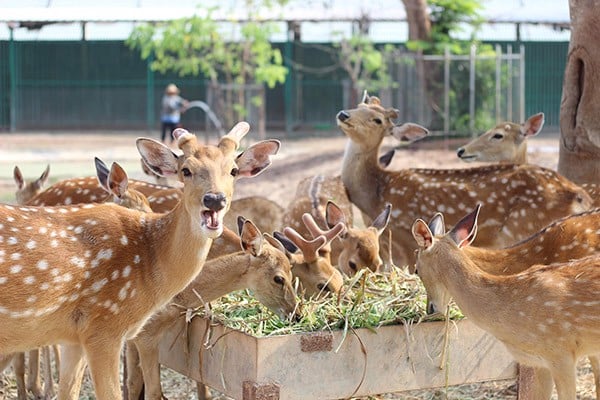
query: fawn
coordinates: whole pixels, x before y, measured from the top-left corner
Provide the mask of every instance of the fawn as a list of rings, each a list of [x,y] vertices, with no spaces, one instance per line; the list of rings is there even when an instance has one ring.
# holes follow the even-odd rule
[[[25,181],[21,172],[18,166],[14,166],[13,175],[14,179],[17,186],[17,190],[15,194],[17,204],[25,204],[31,199],[41,192],[42,189],[48,179],[50,170],[50,166],[48,164],[46,168],[39,178],[35,180],[28,182]]]
[[[600,256],[596,254],[568,262],[533,266],[519,273],[508,275],[493,275],[481,269],[465,250],[476,238],[480,204],[475,210],[463,218],[448,233],[443,234],[443,222],[439,216],[435,217],[429,225],[419,218],[414,222],[411,232],[418,246],[417,269],[420,275],[425,274],[432,277],[449,292],[465,315],[481,328],[489,332],[506,345],[517,361],[536,368],[543,372],[546,383],[554,380],[559,400],[576,400],[575,363],[582,356],[600,354],[600,316],[595,312],[600,304]],[[501,251],[493,261],[505,268],[510,268],[510,262]]]
[[[589,209],[592,203],[591,198],[583,189],[551,170],[529,165],[496,165],[477,168],[437,170],[433,169],[410,169],[391,171],[382,169],[378,162],[378,151],[383,139],[389,135],[406,142],[414,141],[425,137],[429,131],[415,124],[394,125],[393,120],[399,115],[395,109],[382,107],[378,98],[369,96],[365,93],[362,103],[355,109],[340,111],[337,116],[337,124],[348,138],[342,166],[342,180],[352,202],[362,211],[374,219],[376,210],[382,209],[385,203],[391,203],[393,208],[389,225],[393,235],[394,261],[398,265],[414,263],[414,243],[409,232],[412,222],[424,213],[444,212],[453,224],[462,210],[466,210],[466,204],[478,200],[495,205],[484,210],[486,224],[480,227],[477,244],[481,246],[500,247],[514,243],[532,234],[554,220],[564,216]],[[525,224],[517,217],[521,215],[531,215]]]
[[[172,132],[183,155],[177,155],[163,144],[151,139],[139,138],[136,144],[144,160],[156,172],[166,176],[177,176],[184,184],[184,197],[178,206],[167,214],[145,214],[111,204],[91,204],[69,207],[27,207],[0,206],[0,305],[0,355],[59,342],[82,347],[86,355],[98,400],[120,398],[118,368],[120,347],[125,339],[134,337],[150,315],[183,289],[201,269],[212,240],[221,234],[223,216],[230,204],[235,177],[254,176],[270,164],[269,156],[277,151],[280,142],[274,141],[261,142],[246,150],[235,162],[235,152],[241,139],[249,130],[248,123],[239,123],[215,146],[200,146],[195,136],[182,129]],[[61,364],[61,369],[72,367],[67,356]]]

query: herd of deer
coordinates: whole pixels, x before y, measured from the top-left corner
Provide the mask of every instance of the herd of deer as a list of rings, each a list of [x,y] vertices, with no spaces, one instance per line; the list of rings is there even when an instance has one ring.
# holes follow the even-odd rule
[[[241,121],[215,145],[199,145],[195,136],[180,128],[173,132],[179,153],[153,139],[140,138],[135,142],[146,170],[162,178],[176,178],[181,184],[176,188],[130,179],[117,162],[109,168],[96,158],[97,176],[63,180],[42,191],[49,169],[36,181],[26,183],[17,167],[13,173],[18,186],[16,205],[0,204],[0,371],[12,362],[17,376],[19,400],[27,398],[26,386],[38,397],[52,398],[54,391],[49,367],[50,350],[60,344],[58,399],[78,399],[84,368],[88,365],[97,399],[120,399],[119,368],[121,349],[126,345],[126,398],[162,399],[157,348],[164,331],[175,324],[186,324],[181,310],[198,307],[232,291],[249,287],[260,302],[282,318],[298,318],[301,313],[293,280],[298,279],[300,296],[321,296],[341,291],[345,275],[351,276],[362,268],[381,272],[385,259],[418,273],[427,291],[427,313],[444,313],[452,297],[469,319],[504,343],[518,362],[536,368],[536,398],[549,399],[555,384],[559,400],[576,399],[576,362],[587,355],[594,371],[597,396],[600,400],[600,207],[599,191],[593,184],[582,188],[551,170],[526,164],[526,139],[541,131],[544,114],[536,114],[522,124],[502,123],[457,151],[464,161],[500,161],[483,167],[444,170],[422,169],[391,170],[386,167],[394,153],[378,156],[382,141],[388,135],[407,143],[426,137],[429,131],[417,124],[394,124],[398,112],[366,94],[357,108],[339,111],[335,119],[348,140],[339,177],[311,176],[299,183],[294,200],[285,209],[267,198],[255,197],[232,201],[235,180],[256,175],[269,166],[281,143],[274,140],[261,141],[236,154],[250,126]],[[42,392],[37,374],[38,347],[46,360],[45,387]],[[354,226],[353,205],[361,211],[366,228]],[[28,385],[24,380],[24,351],[30,351]],[[379,243],[385,230],[391,231],[391,250]],[[210,396],[199,383],[199,398]]]

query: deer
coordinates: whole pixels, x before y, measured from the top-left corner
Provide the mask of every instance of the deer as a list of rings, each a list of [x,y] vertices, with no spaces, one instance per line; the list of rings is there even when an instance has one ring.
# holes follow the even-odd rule
[[[127,174],[123,168],[117,163],[113,163],[110,171],[106,165],[99,157],[94,158],[97,174],[97,178],[100,185],[112,198],[113,202],[129,209],[134,209],[143,212],[151,212],[153,211],[147,198],[144,194],[134,189],[129,187],[129,179]]]
[[[496,162],[520,164],[525,164],[528,162],[527,155],[527,139],[536,136],[542,129],[544,122],[544,113],[538,113],[529,117],[524,123],[520,124],[509,122],[504,122],[489,130],[457,150],[457,156],[462,160],[468,162],[478,161],[483,162]],[[590,195],[594,202],[594,207],[600,207],[600,185],[592,183],[585,183],[580,185]]]
[[[201,271],[188,286],[148,320],[138,335],[126,342],[127,358],[127,391],[129,399],[139,399],[143,387],[146,399],[163,399],[160,381],[158,354],[159,344],[166,330],[175,326],[181,325],[181,330],[185,329],[185,310],[197,308],[233,291],[251,288],[255,297],[274,313],[282,318],[295,317],[298,305],[292,283],[292,275],[290,261],[281,243],[266,233],[262,234],[250,220],[239,217],[239,231],[238,244],[242,250],[207,261]],[[64,377],[66,382],[77,385],[67,389],[76,399],[85,365],[84,359],[79,361],[78,369],[72,370]]]
[[[294,197],[286,209],[282,219],[283,225],[293,227],[301,236],[310,234],[314,237],[319,236],[321,227],[333,228],[337,223],[342,223],[345,227],[336,240],[321,248],[320,254],[338,266],[340,270],[349,276],[353,276],[359,269],[366,268],[376,272],[383,263],[379,254],[379,239],[389,220],[390,207],[386,207],[370,226],[364,229],[353,227],[353,210],[340,177],[327,177],[320,174],[300,180]],[[315,224],[302,222],[304,213],[310,213]]]
[[[379,99],[366,93],[356,109],[342,110],[337,115],[337,124],[348,139],[343,159],[341,177],[351,202],[372,219],[378,216],[374,213],[389,202],[393,207],[389,228],[392,232],[393,260],[397,265],[408,265],[411,270],[414,265],[414,243],[410,234],[410,228],[414,220],[424,213],[444,212],[450,223],[455,223],[460,213],[465,210],[469,202],[479,200],[495,205],[484,210],[486,223],[481,227],[476,244],[482,247],[503,247],[523,239],[560,217],[584,211],[591,207],[592,199],[583,189],[551,170],[529,165],[496,165],[464,169],[407,169],[392,171],[382,169],[378,163],[378,151],[385,136],[390,136],[408,143],[427,137],[428,131],[424,127],[411,123],[397,125],[392,121],[399,115],[396,109],[383,107]],[[518,219],[519,215],[530,215],[526,224]]]
[[[565,262],[586,257],[595,254],[600,254],[600,209],[594,209],[589,211],[559,219],[528,238],[512,246],[501,249],[486,249],[473,246],[462,247],[462,253],[481,269],[487,273],[495,275],[511,275],[520,273],[537,264],[551,264]],[[452,297],[444,285],[438,280],[436,275],[430,274],[431,270],[424,271],[416,271],[425,286],[427,294],[427,314],[445,313]],[[445,235],[445,227],[443,214],[437,212],[428,225],[431,231],[436,235]],[[597,398],[600,400],[600,357],[590,356],[590,363],[594,373]],[[500,258],[503,262],[499,263]]]
[[[571,261],[546,264],[536,264],[518,273],[507,275],[497,275],[484,271],[464,250],[475,241],[478,229],[478,219],[481,203],[474,210],[458,221],[448,233],[443,234],[443,222],[438,215],[428,224],[421,219],[416,220],[411,229],[412,235],[418,247],[416,267],[419,273],[434,277],[451,295],[466,317],[502,342],[518,362],[536,368],[541,372],[545,390],[555,384],[559,400],[576,400],[576,362],[580,357],[600,355],[600,318],[595,312],[600,304],[600,256],[595,254]],[[506,269],[510,268],[510,262],[502,251],[494,261]],[[541,398],[549,398],[550,393],[544,393]]]
[[[32,181],[26,182],[19,167],[15,165],[13,172],[14,180],[17,186],[17,190],[15,194],[17,204],[24,204],[39,193],[41,192],[49,177],[50,165],[47,165],[46,169],[42,173],[39,178]]]
[[[127,209],[114,204],[86,204],[81,206],[43,207],[0,205],[1,241],[0,287],[0,355],[56,343],[65,343],[61,372],[73,367],[69,360],[75,346],[85,352],[97,399],[115,399],[120,397],[118,367],[120,350],[124,340],[135,337],[148,318],[184,288],[200,272],[213,239],[222,234],[223,216],[227,211],[233,194],[234,181],[242,177],[255,176],[270,164],[270,156],[279,150],[280,142],[272,140],[257,143],[247,149],[236,160],[235,153],[241,140],[249,130],[248,123],[240,122],[215,145],[199,145],[194,135],[183,129],[175,130],[173,135],[182,154],[178,155],[162,143],[148,138],[137,138],[136,145],[145,162],[156,172],[166,176],[177,176],[184,185],[184,198],[171,212],[163,214],[149,214]]]

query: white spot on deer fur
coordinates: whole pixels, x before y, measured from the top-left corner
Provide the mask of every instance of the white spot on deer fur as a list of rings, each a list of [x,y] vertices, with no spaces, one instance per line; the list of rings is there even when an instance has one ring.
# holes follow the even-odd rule
[[[6,283],[8,279],[5,277],[0,277],[0,284],[2,284]]]
[[[119,278],[120,272],[119,270],[114,270],[111,275],[111,280],[113,280],[113,281]]]
[[[79,268],[85,268],[86,264],[86,261],[80,257],[74,256],[72,258],[71,256],[70,262],[74,265]]]
[[[118,304],[114,303],[110,306],[109,310],[114,314],[118,314],[119,310]]]
[[[111,237],[107,234],[106,234],[102,236],[102,240],[106,241]]]
[[[130,297],[131,298],[133,298],[135,296],[137,291],[136,288],[134,288],[131,290]]]
[[[36,279],[34,276],[28,276],[23,279],[23,281],[24,283],[30,285],[34,283],[35,283]]]
[[[139,263],[141,259],[139,255],[135,255],[134,257],[134,261],[132,261],[136,264],[140,264]]]
[[[38,261],[37,265],[36,265],[39,270],[47,270],[48,268],[48,263],[47,261],[42,259]]]
[[[44,291],[49,289],[50,287],[49,283],[45,283],[47,282],[40,284],[40,290]]]
[[[27,303],[33,303],[37,300],[37,296],[33,295],[31,296],[29,296],[26,300]]]
[[[44,208],[44,211],[48,213],[52,214],[56,212],[54,209],[50,208]]]
[[[84,275],[84,279],[88,279],[92,276],[91,275],[90,271],[85,271],[83,277]]]
[[[60,274],[60,270],[57,268],[53,268],[50,272],[51,275],[55,277],[59,275]]]
[[[530,295],[524,300],[528,301],[532,301],[534,298],[534,296]]]
[[[37,247],[37,243],[33,240],[31,240],[26,243],[26,247],[30,250],[32,250],[36,248]]]
[[[106,278],[104,278],[100,280],[95,282],[91,285],[91,289],[95,292],[97,292],[101,290],[103,286],[104,286],[108,283],[108,279]]]
[[[13,265],[15,266],[11,266],[9,271],[13,274],[16,274],[22,271],[23,267],[20,265]]]
[[[128,244],[128,240],[127,236],[123,235],[120,240],[120,241],[122,245],[126,245]]]
[[[112,250],[110,249],[103,249],[98,252],[95,259],[91,261],[91,266],[92,268],[96,268],[99,264],[101,260],[108,260],[112,258]]]
[[[83,209],[87,209],[94,208],[95,206],[95,204],[87,204],[82,206]]]
[[[20,260],[21,258],[21,254],[19,253],[13,253],[10,258],[12,259],[10,260]]]
[[[77,300],[79,298],[79,294],[77,293],[72,294],[69,298],[69,302],[73,302]]]
[[[10,245],[14,245],[18,243],[18,239],[15,237],[9,237],[7,241],[7,244]]]
[[[125,278],[129,277],[129,276],[131,272],[131,266],[128,265],[124,267],[122,274],[123,277]]]
[[[76,228],[75,226],[74,233],[77,234],[81,234],[83,231],[83,227],[79,226],[77,226]]]
[[[51,247],[56,248],[58,247],[59,243],[57,239],[53,239],[52,241],[51,239],[50,245]]]

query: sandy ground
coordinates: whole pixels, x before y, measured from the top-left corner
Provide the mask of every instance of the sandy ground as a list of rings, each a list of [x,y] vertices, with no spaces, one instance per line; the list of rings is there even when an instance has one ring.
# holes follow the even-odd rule
[[[51,167],[51,182],[70,177],[95,175],[93,157],[99,157],[108,163],[118,161],[127,171],[131,178],[146,179],[141,171],[139,157],[135,145],[135,137],[146,135],[133,132],[114,134],[95,132],[83,134],[42,134],[22,133],[0,134],[0,201],[13,202],[15,186],[13,179],[13,167],[18,164],[27,180],[39,176],[48,163]],[[287,139],[282,135],[274,135],[282,140],[281,149],[270,168],[257,178],[238,180],[235,197],[239,198],[251,195],[263,195],[285,207],[291,199],[298,181],[305,177],[320,173],[328,175],[339,175],[346,140],[341,133],[334,133],[323,138]],[[422,141],[397,151],[390,168],[395,169],[415,167],[440,168],[463,168],[472,166],[464,163],[456,157],[455,150],[467,140],[432,139]],[[514,399],[513,381],[480,385],[468,385],[445,389],[383,395],[372,398],[394,399]],[[530,142],[530,161],[552,169],[556,168],[558,157],[558,135],[542,136]],[[195,398],[195,384],[179,375],[163,369],[163,380],[166,396],[172,400]],[[579,372],[579,399],[594,399],[592,381],[589,365],[583,363]],[[3,393],[0,389],[0,398],[15,399],[14,381],[6,377],[7,384]],[[85,398],[93,398],[87,381]],[[394,142],[385,142],[382,151],[393,147]]]

